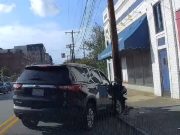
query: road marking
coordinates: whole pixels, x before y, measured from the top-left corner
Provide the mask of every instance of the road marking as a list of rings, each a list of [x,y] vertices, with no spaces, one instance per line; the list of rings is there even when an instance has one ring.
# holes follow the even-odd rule
[[[0,126],[0,135],[4,135],[8,130],[9,129],[16,124],[19,120],[18,118],[13,115],[14,116],[12,116],[2,124]]]
[[[5,135],[5,134],[8,130],[9,129],[14,126],[18,121],[19,123],[19,119],[17,117],[15,120],[10,123],[4,128],[0,131],[0,135]]]
[[[9,124],[9,121],[10,123],[13,119],[17,118],[13,115],[11,116],[4,122],[0,125],[0,129],[4,127],[8,124]]]

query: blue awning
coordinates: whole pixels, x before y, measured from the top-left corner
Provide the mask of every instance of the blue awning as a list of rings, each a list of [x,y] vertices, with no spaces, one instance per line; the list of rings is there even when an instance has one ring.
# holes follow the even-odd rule
[[[147,19],[146,15],[144,15],[142,16],[131,24],[131,25],[118,34],[119,50],[120,51],[125,51],[130,49],[145,48],[149,48],[150,46],[149,35],[149,31]],[[112,45],[110,45],[98,55],[98,60],[102,60],[108,58],[112,56]]]

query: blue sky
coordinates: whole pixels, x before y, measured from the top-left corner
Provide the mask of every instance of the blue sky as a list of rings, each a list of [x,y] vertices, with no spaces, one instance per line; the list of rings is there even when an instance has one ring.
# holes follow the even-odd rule
[[[68,53],[65,45],[71,43],[70,35],[65,35],[65,31],[78,30],[80,25],[85,5],[86,0],[0,0],[0,48],[13,48],[13,46],[22,45],[33,43],[44,43],[47,51],[52,56],[55,63],[61,63],[64,61],[61,57],[61,53],[65,52]],[[92,20],[92,26],[95,22],[102,25],[102,13],[106,6],[106,0],[94,0],[96,1],[94,10],[94,14]],[[78,50],[79,43],[77,41],[76,50]],[[78,53],[77,57],[81,57],[81,53]],[[90,4],[93,0],[89,0]],[[91,29],[91,27],[88,28]]]

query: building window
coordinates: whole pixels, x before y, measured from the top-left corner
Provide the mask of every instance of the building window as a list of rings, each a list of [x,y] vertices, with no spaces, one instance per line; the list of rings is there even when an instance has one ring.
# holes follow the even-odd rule
[[[106,43],[107,47],[109,44],[108,40]]]
[[[162,32],[164,30],[163,21],[161,7],[161,3],[160,2],[156,3],[153,7],[154,19],[155,25],[156,33]]]
[[[112,72],[111,63],[108,63],[109,75],[109,80],[112,81]]]

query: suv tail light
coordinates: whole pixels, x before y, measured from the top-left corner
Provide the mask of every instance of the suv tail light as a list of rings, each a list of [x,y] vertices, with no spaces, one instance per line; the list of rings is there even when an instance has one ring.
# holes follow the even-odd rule
[[[82,86],[78,84],[74,84],[74,85],[60,86],[58,86],[59,89],[68,91],[77,92],[81,91]]]
[[[22,88],[22,84],[14,84],[13,87],[15,90],[20,90]]]

